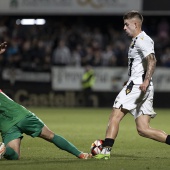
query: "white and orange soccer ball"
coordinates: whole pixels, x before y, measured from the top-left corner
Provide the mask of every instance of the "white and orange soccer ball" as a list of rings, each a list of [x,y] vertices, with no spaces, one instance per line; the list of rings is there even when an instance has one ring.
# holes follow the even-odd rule
[[[101,153],[103,146],[102,145],[104,141],[99,139],[95,140],[91,145],[91,146],[90,150],[92,155],[94,156]]]
[[[0,159],[2,159],[4,154],[5,154],[6,148],[4,143],[0,142]]]

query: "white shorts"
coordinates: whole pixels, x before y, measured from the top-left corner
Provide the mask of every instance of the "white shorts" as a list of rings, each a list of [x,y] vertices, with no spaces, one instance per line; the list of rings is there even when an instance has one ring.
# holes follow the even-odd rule
[[[126,85],[120,92],[116,98],[114,103],[113,106],[115,108],[123,108],[127,110],[133,115],[135,119],[141,115],[142,114],[150,115],[152,118],[156,116],[156,114],[153,109],[153,101],[154,91],[154,87],[150,85],[147,90],[146,93],[143,93],[139,88],[140,85],[132,85],[129,89],[129,84],[128,86]]]

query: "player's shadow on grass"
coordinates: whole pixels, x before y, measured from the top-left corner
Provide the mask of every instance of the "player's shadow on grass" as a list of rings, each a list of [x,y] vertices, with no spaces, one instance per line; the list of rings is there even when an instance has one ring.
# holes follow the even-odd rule
[[[52,158],[52,160],[50,160],[46,158],[41,159],[41,160],[38,158],[31,159],[27,159],[15,160],[17,161],[13,160],[11,161],[3,159],[0,164],[1,165],[8,165],[9,168],[9,166],[20,165],[38,165],[38,164],[42,166],[44,164],[54,164],[58,163],[65,164],[71,164],[77,162],[78,164],[78,162],[82,163],[82,160],[83,162],[96,161],[103,161],[94,158],[86,160],[84,160],[73,158],[59,158],[55,157],[57,158]],[[111,158],[109,159],[118,160],[123,160],[128,159],[133,160],[144,159],[148,159],[148,157],[143,157],[136,154],[137,155],[133,155],[117,154],[111,154]],[[167,157],[157,157],[153,156],[153,159],[155,159],[155,158],[159,160],[166,159],[170,159]],[[105,159],[104,161],[106,161]]]
[[[39,160],[41,159],[28,160],[30,159],[26,160],[27,159],[21,160],[23,159],[19,160],[4,160],[6,159],[1,160],[0,166],[1,165],[8,165],[9,168],[9,166],[20,165],[38,165],[38,164],[42,166],[44,164],[52,164],[59,163],[68,164],[72,164],[73,162],[77,162],[78,164],[78,162],[82,163],[82,161],[86,161],[84,162],[91,160],[93,159],[90,159],[86,160],[80,159],[76,158],[78,159],[72,158],[73,159],[69,158],[70,159],[66,158],[56,158],[51,160],[45,159],[43,159]]]
[[[136,155],[132,155],[118,154],[111,154],[111,158],[115,159],[113,158],[120,159],[134,159],[132,160],[141,159],[150,159],[151,157],[148,158],[148,157],[139,156],[136,152]],[[154,156],[151,158],[156,159],[154,158],[159,159],[170,159],[167,157],[160,157],[152,155]]]
[[[122,159],[120,158],[129,159],[137,159],[144,158],[136,155],[132,155],[118,154],[111,154],[111,159],[112,157],[114,158],[118,158]]]

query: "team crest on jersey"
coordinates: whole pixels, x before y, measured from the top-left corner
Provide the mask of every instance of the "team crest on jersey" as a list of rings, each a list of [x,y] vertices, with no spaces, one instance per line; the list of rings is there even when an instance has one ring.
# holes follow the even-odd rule
[[[130,89],[126,89],[126,95],[130,93],[132,91]]]
[[[132,90],[134,84],[132,80],[127,87],[126,90],[126,95],[128,95]]]

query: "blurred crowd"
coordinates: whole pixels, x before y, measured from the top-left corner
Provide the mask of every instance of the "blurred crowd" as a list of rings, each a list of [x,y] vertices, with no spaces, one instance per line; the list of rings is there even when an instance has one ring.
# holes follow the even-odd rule
[[[126,36],[123,30],[123,21],[122,16],[52,16],[44,17],[46,20],[46,24],[38,26],[35,25],[31,26],[16,25],[16,20],[22,16],[0,16],[0,38],[1,42],[5,41],[9,44],[6,53],[0,56],[0,69],[9,68],[19,68],[26,71],[50,71],[52,65],[63,66],[70,66],[79,67],[89,65],[96,67],[112,67],[127,66],[127,52],[131,39]],[[157,61],[157,66],[170,67],[170,22],[168,17],[152,17],[146,16],[144,20],[143,30],[151,36],[155,43],[155,49]]]

